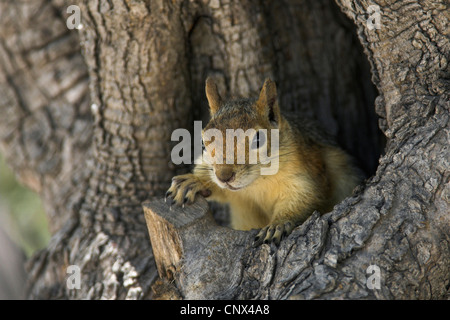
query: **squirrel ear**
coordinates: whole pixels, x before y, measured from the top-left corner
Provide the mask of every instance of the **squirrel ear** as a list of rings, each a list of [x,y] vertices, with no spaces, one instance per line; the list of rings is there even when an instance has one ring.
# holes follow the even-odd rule
[[[208,102],[210,107],[210,111],[211,115],[213,115],[220,109],[222,102],[222,100],[218,92],[218,91],[217,87],[214,81],[211,77],[207,77],[206,82],[205,89]]]
[[[269,78],[267,78],[264,83],[263,87],[261,91],[258,99],[256,103],[256,107],[259,113],[264,116],[269,117],[269,121],[273,122],[278,123],[280,116],[280,112],[279,107],[277,101],[277,92],[275,83]]]

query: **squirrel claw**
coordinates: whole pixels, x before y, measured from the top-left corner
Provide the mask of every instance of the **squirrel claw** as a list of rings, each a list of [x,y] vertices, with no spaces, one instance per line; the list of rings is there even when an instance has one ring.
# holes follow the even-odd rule
[[[165,195],[165,200],[170,206],[174,204],[183,208],[187,205],[192,204],[195,200],[196,193],[205,194],[208,196],[212,193],[208,190],[204,189],[203,184],[192,174],[182,175],[173,177],[171,186]]]
[[[273,243],[278,247],[282,239],[282,238],[288,236],[292,231],[295,225],[290,221],[282,223],[277,223],[269,225],[261,229],[254,239],[253,247],[257,247],[264,243],[267,244]]]
[[[164,201],[165,201],[166,204],[167,202],[167,198],[173,193],[171,191],[167,191],[165,195]]]

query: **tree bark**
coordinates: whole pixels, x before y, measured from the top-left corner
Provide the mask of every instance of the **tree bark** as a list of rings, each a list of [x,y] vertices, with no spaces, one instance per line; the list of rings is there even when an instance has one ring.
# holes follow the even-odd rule
[[[284,298],[340,298],[417,299],[445,297],[449,288],[450,244],[449,123],[449,55],[448,3],[440,1],[414,1],[389,4],[379,2],[381,29],[369,30],[367,3],[358,1],[337,1],[340,8],[356,25],[356,29],[332,1],[289,0],[268,2],[215,0],[195,1],[80,1],[82,29],[78,31],[65,28],[67,1],[0,2],[0,111],[8,116],[0,117],[0,147],[23,183],[42,194],[53,235],[50,245],[28,262],[29,298],[145,299],[158,297],[175,298]],[[207,213],[206,204],[199,198],[198,209],[182,219],[182,212],[170,211],[160,200],[174,175],[188,170],[170,163],[171,133],[178,128],[192,129],[193,119],[208,119],[203,87],[207,75],[216,77],[220,90],[230,96],[246,96],[256,93],[268,75],[277,82],[281,108],[317,119],[353,155],[370,178],[356,192],[324,216],[313,215],[277,248],[266,245],[254,249],[250,244],[255,232],[243,232],[217,226]],[[381,270],[381,289],[373,290],[367,286],[367,266],[376,264]],[[77,265],[81,270],[81,288],[72,290],[66,285],[68,265]],[[157,267],[162,276],[176,282],[152,287],[158,278]],[[377,128],[375,110],[380,118],[379,125],[388,141],[381,159],[384,137]],[[149,242],[149,229],[157,263]],[[150,199],[144,206],[146,222],[141,203]]]

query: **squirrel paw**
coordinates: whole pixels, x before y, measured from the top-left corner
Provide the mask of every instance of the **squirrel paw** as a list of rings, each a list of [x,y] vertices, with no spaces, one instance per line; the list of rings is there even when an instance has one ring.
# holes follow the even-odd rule
[[[282,238],[289,235],[295,227],[294,223],[290,221],[284,222],[271,224],[261,229],[259,233],[256,236],[254,240],[254,248],[264,243],[268,244],[273,243],[277,246],[279,245]]]
[[[184,207],[185,204],[190,204],[194,202],[196,194],[199,193],[204,197],[208,197],[211,193],[209,190],[205,189],[203,185],[195,175],[191,174],[186,174],[173,177],[171,186],[166,193],[165,198],[166,202],[169,201],[170,206],[174,203]]]

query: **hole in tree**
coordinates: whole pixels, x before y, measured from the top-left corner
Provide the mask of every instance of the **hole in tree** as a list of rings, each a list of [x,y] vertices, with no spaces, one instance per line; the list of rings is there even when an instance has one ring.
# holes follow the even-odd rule
[[[269,76],[276,82],[279,102],[282,112],[294,112],[318,121],[326,131],[335,137],[339,145],[353,157],[367,179],[376,173],[379,158],[385,148],[385,137],[379,128],[374,103],[378,92],[371,80],[370,65],[358,38],[356,27],[353,22],[343,14],[334,2],[329,0],[311,1],[304,0],[297,3],[281,1],[262,2],[260,6],[248,6],[243,13],[257,31],[258,40],[256,41],[261,59],[261,70],[270,70],[268,74],[258,75],[262,79]],[[229,74],[227,68],[229,63],[227,53],[223,49],[223,35],[217,33],[213,26],[219,22],[208,16],[200,16],[195,22],[189,36],[189,48],[192,100],[194,107],[194,120],[202,120],[205,125],[210,117],[204,90],[204,82],[207,75],[214,76],[223,98],[234,90],[229,81],[236,74]],[[220,205],[213,204],[212,208],[220,224],[226,224],[226,214]],[[259,88],[249,88],[255,98],[262,85],[262,81]],[[243,82],[249,85],[247,76]]]

